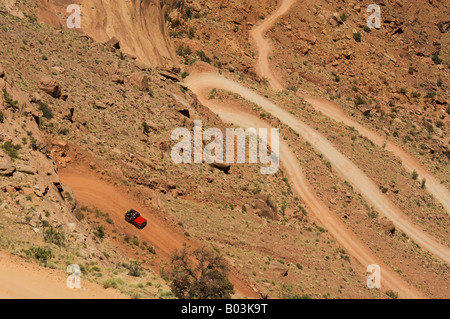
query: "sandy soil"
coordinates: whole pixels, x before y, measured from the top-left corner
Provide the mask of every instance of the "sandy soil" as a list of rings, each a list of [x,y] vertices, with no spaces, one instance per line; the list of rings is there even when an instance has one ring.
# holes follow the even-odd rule
[[[25,261],[18,257],[5,252],[0,252],[0,299],[115,299],[126,298],[118,290],[110,289],[105,289],[101,286],[90,282],[84,281],[81,277],[81,289],[69,289],[66,284],[68,274],[62,271],[45,268],[39,266]]]

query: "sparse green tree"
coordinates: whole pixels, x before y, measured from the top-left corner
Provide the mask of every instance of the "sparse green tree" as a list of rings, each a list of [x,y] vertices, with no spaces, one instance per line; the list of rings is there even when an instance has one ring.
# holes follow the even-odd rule
[[[229,270],[225,261],[221,256],[211,251],[204,249],[198,249],[190,253],[185,246],[182,250],[174,254],[172,258],[172,269],[169,274],[171,281],[171,287],[172,291],[177,298],[184,299],[229,299],[234,292],[234,287],[227,278]]]

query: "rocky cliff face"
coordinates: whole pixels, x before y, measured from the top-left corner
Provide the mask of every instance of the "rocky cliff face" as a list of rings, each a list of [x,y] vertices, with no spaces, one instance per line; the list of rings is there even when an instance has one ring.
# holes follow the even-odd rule
[[[173,67],[177,65],[174,49],[170,41],[166,22],[169,15],[175,12],[181,12],[183,8],[183,0],[129,0],[125,1],[107,0],[80,0],[82,17],[81,30],[99,42],[106,42],[115,36],[120,42],[121,50],[150,66],[167,67]],[[39,21],[56,27],[62,26],[66,28],[66,18],[71,14],[66,12],[68,4],[73,4],[73,0],[46,0],[37,2],[37,17]]]

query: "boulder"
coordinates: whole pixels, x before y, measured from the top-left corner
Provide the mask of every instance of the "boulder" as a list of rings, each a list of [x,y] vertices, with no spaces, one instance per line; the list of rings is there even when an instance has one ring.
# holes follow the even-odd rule
[[[22,173],[32,175],[36,174],[36,169],[28,165],[22,164],[20,164],[16,166],[17,171]]]
[[[35,92],[30,95],[30,102],[33,103],[37,103],[41,101],[42,99],[41,95],[39,93]]]
[[[396,228],[393,222],[387,219],[388,218],[383,218],[380,222],[381,227],[384,232],[391,235],[395,234]]]
[[[168,70],[163,70],[159,71],[159,74],[165,78],[166,78],[175,82],[181,82],[181,79],[174,73]]]
[[[231,166],[227,164],[217,163],[213,163],[208,165],[219,170],[225,173],[226,174],[230,174],[230,172]]]
[[[73,123],[73,119],[74,111],[75,110],[74,107],[70,107],[66,112],[64,116],[63,117],[64,120],[67,120],[71,122],[72,123]]]
[[[91,102],[91,104],[94,108],[101,109],[107,109],[107,105],[104,103],[100,101],[94,100],[96,101]]]
[[[144,92],[149,90],[149,79],[145,72],[136,72],[132,74],[130,78],[131,83],[139,90]]]
[[[46,77],[41,78],[39,88],[41,90],[48,94],[54,98],[60,98],[62,94],[60,86],[57,81],[48,76],[44,76]]]
[[[369,105],[360,105],[359,104],[358,109],[364,116],[368,116],[373,111],[373,107],[372,107]]]
[[[119,50],[120,48],[120,42],[114,35],[110,40],[105,43],[105,45],[113,48]]]
[[[252,206],[254,207],[256,213],[261,217],[265,217],[272,220],[278,220],[278,217],[276,211],[274,211],[271,207],[270,208],[266,202],[260,199],[256,199]]]
[[[117,84],[122,84],[124,83],[124,79],[123,76],[122,76],[118,74],[113,74],[111,78],[112,82],[119,83]]]
[[[189,108],[190,106],[189,102],[183,97],[182,97],[177,94],[173,93],[172,96],[177,104],[178,104],[185,108]]]
[[[146,71],[150,69],[150,67],[144,63],[139,60],[135,60],[135,62],[134,63],[137,68],[143,71]]]
[[[15,172],[15,168],[10,161],[2,158],[0,158],[0,176],[13,176],[11,175]]]

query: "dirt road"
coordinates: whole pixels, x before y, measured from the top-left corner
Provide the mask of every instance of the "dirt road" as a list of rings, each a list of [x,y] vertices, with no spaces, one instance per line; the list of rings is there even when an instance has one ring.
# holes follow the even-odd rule
[[[244,127],[267,127],[264,122],[247,113],[235,109],[231,110],[226,107],[208,99],[204,95],[207,90],[214,88],[233,92],[258,105],[295,130],[330,161],[336,171],[355,186],[376,209],[392,220],[397,227],[409,235],[414,241],[446,262],[450,262],[450,250],[446,247],[439,244],[432,238],[412,224],[404,213],[384,196],[375,184],[355,165],[343,155],[326,139],[301,121],[279,107],[252,91],[234,82],[216,74],[198,73],[190,76],[187,80],[188,87],[200,97],[201,102],[220,115],[223,120]],[[283,142],[280,146],[280,161],[296,191],[312,210],[320,221],[330,232],[349,252],[362,266],[375,259],[367,247],[360,243],[353,233],[347,229],[342,223],[311,190],[301,172],[301,168],[296,158]],[[294,3],[294,0],[285,0],[276,12],[251,31],[251,36],[258,48],[257,71],[261,77],[266,78],[274,90],[282,91],[283,87],[273,74],[270,67],[268,59],[272,47],[270,42],[265,38],[265,32],[274,25],[278,18],[287,12]],[[404,283],[402,279],[384,266],[388,284],[403,292],[403,296],[419,296],[414,290]]]
[[[315,194],[307,181],[297,158],[285,142],[281,138],[280,143],[280,154],[279,154],[281,165],[291,184],[295,193],[304,200],[309,209],[317,219],[330,233],[362,267],[364,272],[366,266],[373,264],[378,264],[382,269],[383,290],[391,289],[399,292],[399,296],[403,298],[424,298],[421,294],[403,281],[401,277],[371,253],[369,249],[354,235],[336,215],[331,212],[328,208]],[[197,76],[193,75],[188,84],[193,91],[198,95],[199,101],[221,117],[220,118],[224,121],[246,129],[249,128],[270,128],[268,124],[253,114],[235,107],[231,107],[227,104],[208,99],[206,95],[212,85],[219,88],[217,78],[206,75]],[[233,92],[239,91],[244,97],[249,95],[244,93],[246,89],[241,88],[241,90],[233,90]],[[270,136],[268,136],[266,143],[270,144]],[[230,88],[230,84],[225,81],[225,86]],[[235,88],[232,84],[231,89]]]
[[[333,102],[323,99],[300,94],[309,103],[317,110],[321,111],[324,115],[334,120],[355,128],[360,134],[373,142],[378,146],[386,145],[385,149],[391,152],[401,160],[404,167],[411,173],[415,170],[418,174],[420,179],[426,179],[427,190],[443,205],[448,214],[450,214],[450,191],[444,186],[426,169],[420,164],[418,160],[398,146],[375,132],[363,126],[346,115],[339,105]],[[257,48],[258,54],[256,64],[256,72],[263,78],[267,79],[273,90],[282,91],[284,88],[272,71],[269,59],[269,56],[273,49],[270,41],[265,37],[265,33],[273,26],[280,17],[286,14],[295,2],[295,0],[284,0],[276,12],[262,22],[251,30],[250,34]]]
[[[396,227],[404,232],[415,242],[423,248],[429,251],[450,265],[450,249],[440,244],[433,238],[413,225],[407,216],[393,203],[381,191],[373,181],[353,163],[333,146],[326,138],[297,118],[285,110],[271,102],[265,98],[235,82],[217,74],[205,73],[194,73],[185,81],[192,91],[199,95],[205,90],[209,90],[213,88],[230,91],[238,94],[247,100],[258,105],[267,112],[278,118],[282,122],[298,132],[303,139],[308,142],[319,152],[325,156],[332,165],[335,172],[339,173],[343,178],[351,183],[365,198],[375,209],[384,215],[394,223]]]
[[[199,247],[200,243],[186,237],[170,225],[149,209],[140,205],[138,200],[128,193],[126,188],[112,185],[87,169],[82,167],[74,167],[59,171],[59,175],[62,182],[70,187],[81,204],[91,206],[109,214],[117,228],[124,232],[135,231],[143,241],[145,241],[156,250],[157,254],[166,260],[170,261],[171,256],[175,251],[183,248],[183,244],[193,247]],[[131,208],[138,210],[149,222],[147,227],[143,231],[136,230],[124,220],[124,213]],[[241,297],[258,298],[258,294],[232,270],[229,279],[233,283],[237,295]]]
[[[279,91],[283,90],[285,88],[282,85],[273,74],[270,66],[268,62],[269,55],[272,50],[272,44],[270,40],[265,37],[265,33],[275,24],[278,19],[289,11],[291,7],[295,2],[295,0],[284,0],[279,8],[270,16],[263,20],[263,22],[257,25],[251,30],[250,35],[257,47],[258,54],[256,68],[259,75],[263,78],[267,79],[270,85],[274,90]]]
[[[5,252],[0,252],[0,299],[116,299],[125,298],[120,291],[112,289],[105,289],[101,286],[81,279],[81,289],[69,289],[66,284],[68,274],[60,270],[54,270],[26,262],[20,258]]]
[[[429,193],[433,195],[435,199],[442,203],[448,214],[450,214],[450,191],[443,185],[426,169],[420,164],[418,160],[398,146],[375,132],[365,127],[347,116],[340,106],[333,102],[320,98],[307,96],[303,96],[307,102],[311,104],[315,109],[321,112],[326,116],[336,121],[355,128],[361,135],[369,139],[376,145],[381,147],[385,144],[385,149],[391,152],[398,157],[399,157],[405,169],[411,173],[415,171],[419,174],[419,179],[426,178],[426,187]]]

